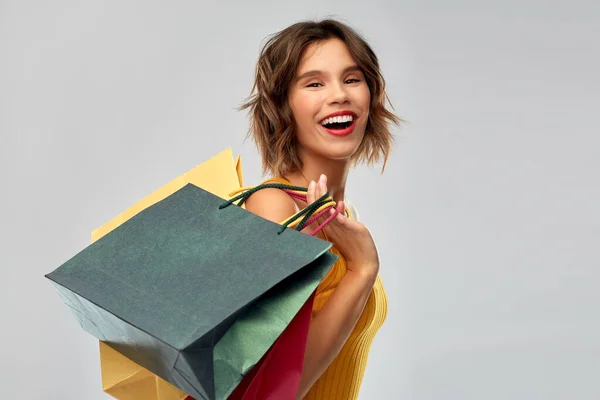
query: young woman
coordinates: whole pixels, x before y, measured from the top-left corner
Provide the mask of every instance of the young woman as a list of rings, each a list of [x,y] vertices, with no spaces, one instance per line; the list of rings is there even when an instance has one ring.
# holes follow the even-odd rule
[[[317,236],[333,243],[332,251],[341,257],[317,290],[302,374],[297,399],[350,400],[358,397],[371,343],[387,314],[386,294],[378,274],[380,266],[377,249],[368,229],[357,220],[356,210],[345,202],[346,183],[351,167],[360,162],[371,164],[387,158],[394,142],[388,124],[402,121],[386,108],[385,82],[381,74],[377,57],[363,38],[347,25],[334,20],[325,20],[318,22],[303,22],[292,25],[271,37],[264,47],[258,60],[252,97],[241,107],[250,109],[251,123],[250,132],[262,156],[263,170],[273,177],[266,181],[308,187],[306,203],[278,189],[268,188],[255,193],[245,202],[247,210],[274,222],[281,222],[313,202],[328,191],[337,205],[338,215]],[[318,221],[304,230],[310,231],[319,225]]]

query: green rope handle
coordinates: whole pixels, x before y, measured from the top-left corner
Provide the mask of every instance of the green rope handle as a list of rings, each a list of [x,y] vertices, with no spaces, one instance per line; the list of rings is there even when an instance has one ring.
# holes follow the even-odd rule
[[[240,206],[254,193],[260,190],[267,188],[285,189],[297,191],[302,191],[307,192],[307,188],[276,183],[271,184],[264,184],[258,185],[253,188],[246,191],[230,199],[225,203],[220,206],[219,209],[222,209],[232,204],[236,201],[241,200],[237,205]]]
[[[228,200],[219,206],[219,209],[223,209],[233,204],[241,207],[250,196],[260,190],[267,188],[285,189],[290,190],[307,192],[308,188],[276,183],[272,184],[264,184],[258,185]],[[279,236],[288,226],[300,216],[305,215],[295,229],[301,231],[304,227],[306,223],[320,207],[328,202],[327,198],[331,195],[327,192],[313,203],[297,213],[284,224],[283,223],[278,233]]]

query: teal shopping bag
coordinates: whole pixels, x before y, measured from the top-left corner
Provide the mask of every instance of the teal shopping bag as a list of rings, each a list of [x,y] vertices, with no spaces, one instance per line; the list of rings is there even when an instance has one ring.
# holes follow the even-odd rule
[[[247,371],[253,364],[242,365],[249,360],[258,360],[286,327],[336,261],[338,257],[329,252],[330,243],[263,219],[237,206],[223,207],[223,199],[192,184],[187,185],[139,213],[75,255],[46,276],[50,280],[85,330],[124,355],[197,399],[219,399],[241,380],[240,369]],[[253,355],[248,359],[238,357],[242,352]]]

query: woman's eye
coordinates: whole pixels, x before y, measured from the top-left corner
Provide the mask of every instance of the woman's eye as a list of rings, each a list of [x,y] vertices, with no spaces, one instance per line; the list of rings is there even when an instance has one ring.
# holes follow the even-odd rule
[[[314,82],[316,83],[311,83],[306,86],[307,87],[317,87],[322,84],[318,83]]]
[[[346,80],[346,83],[355,83],[360,82],[360,80],[355,78],[351,78],[351,79]]]

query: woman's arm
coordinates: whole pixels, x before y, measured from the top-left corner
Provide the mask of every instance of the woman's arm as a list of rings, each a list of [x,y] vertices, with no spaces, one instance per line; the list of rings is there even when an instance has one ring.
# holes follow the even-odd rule
[[[320,377],[340,351],[350,335],[360,317],[376,279],[378,271],[378,265],[360,266],[349,266],[348,271],[322,309],[312,319],[308,334],[308,339],[303,368],[297,398],[302,399],[316,381]],[[288,195],[278,189],[264,189],[251,196],[245,203],[247,210],[273,222],[279,223],[296,213],[295,203]]]
[[[352,271],[348,271],[342,279],[323,307],[312,320],[310,325],[303,369],[298,392],[296,399],[302,399],[307,393],[315,382],[323,373],[337,355],[346,342],[362,313],[376,279],[376,275]]]

